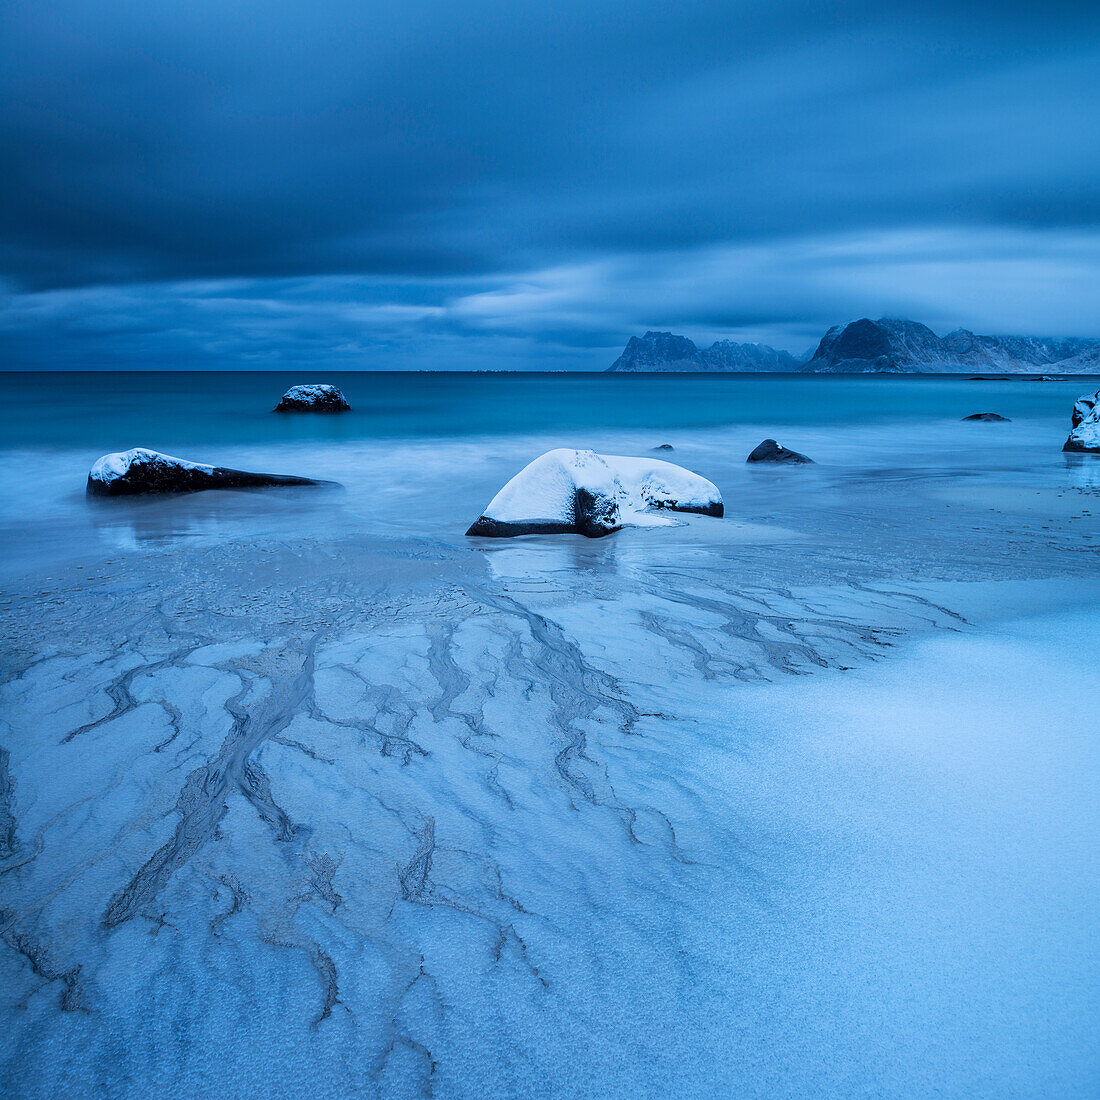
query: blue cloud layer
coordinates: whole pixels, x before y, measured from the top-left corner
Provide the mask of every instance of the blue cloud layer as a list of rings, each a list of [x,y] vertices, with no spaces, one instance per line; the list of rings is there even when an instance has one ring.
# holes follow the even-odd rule
[[[3,305],[0,346],[7,366],[91,365],[102,361],[260,365],[268,359],[353,365],[597,365],[635,329],[659,325],[801,347],[826,324],[864,313],[899,312],[979,328],[1100,334],[1095,238],[1100,229],[1100,8],[1082,4],[939,4],[590,1],[372,4],[346,0],[140,5],[127,0],[14,1],[0,15],[0,150],[0,270],[10,290]]]

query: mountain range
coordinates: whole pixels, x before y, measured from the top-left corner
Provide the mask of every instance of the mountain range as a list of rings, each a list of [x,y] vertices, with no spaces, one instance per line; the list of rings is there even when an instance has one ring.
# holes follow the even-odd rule
[[[960,328],[941,337],[918,321],[884,318],[875,321],[865,318],[829,329],[813,353],[800,358],[761,344],[741,344],[723,339],[702,350],[689,338],[666,332],[648,332],[642,337],[631,337],[622,354],[608,370],[615,372],[759,372],[763,371],[831,373],[935,373],[988,372],[1028,374],[1047,371],[1088,374],[1100,371],[1100,340],[1014,336],[985,336]]]
[[[608,369],[617,372],[652,372],[663,371],[708,372],[766,371],[787,372],[802,370],[802,362],[786,352],[759,344],[740,344],[730,340],[721,340],[704,349],[699,349],[690,338],[670,333],[649,331],[642,337],[631,337],[619,359]]]

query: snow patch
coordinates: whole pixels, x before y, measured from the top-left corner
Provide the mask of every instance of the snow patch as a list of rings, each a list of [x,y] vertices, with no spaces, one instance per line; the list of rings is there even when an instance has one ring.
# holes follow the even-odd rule
[[[104,455],[92,465],[88,478],[105,484],[125,476],[133,464],[146,465],[172,465],[182,469],[197,470],[213,473],[214,467],[171,456],[144,448],[133,448],[124,452],[117,452]]]

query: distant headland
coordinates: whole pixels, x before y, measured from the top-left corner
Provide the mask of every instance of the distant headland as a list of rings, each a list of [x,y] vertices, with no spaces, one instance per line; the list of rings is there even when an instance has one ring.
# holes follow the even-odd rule
[[[919,321],[885,318],[875,321],[865,318],[829,328],[814,351],[801,357],[765,345],[721,340],[701,349],[689,338],[669,332],[647,331],[643,337],[631,337],[619,358],[607,369],[612,372],[797,372],[820,373],[951,373],[990,372],[1028,374],[1049,370],[1061,374],[1090,374],[1100,372],[1100,339],[978,335],[966,329],[957,329],[941,337]]]

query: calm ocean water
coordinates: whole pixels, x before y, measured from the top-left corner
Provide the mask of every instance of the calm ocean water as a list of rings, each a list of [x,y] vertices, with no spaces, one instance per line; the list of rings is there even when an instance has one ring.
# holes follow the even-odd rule
[[[177,537],[213,539],[299,533],[304,524],[320,538],[378,534],[461,543],[464,531],[504,481],[539,453],[556,446],[588,447],[606,453],[641,454],[665,442],[675,445],[674,460],[713,479],[725,494],[728,515],[759,513],[774,500],[774,488],[761,472],[745,468],[745,455],[770,435],[817,460],[784,494],[816,506],[830,493],[840,500],[855,481],[902,483],[917,478],[1006,478],[1047,488],[1096,480],[1098,462],[1070,462],[1061,452],[1073,401],[1100,379],[976,381],[960,376],[654,375],[357,373],[310,378],[299,374],[150,372],[1,375],[0,450],[8,476],[0,481],[0,532],[6,547],[4,567],[15,572]],[[87,469],[102,453],[144,446],[189,459],[261,471],[301,474],[340,482],[341,493],[308,490],[217,494],[104,502],[85,499]],[[354,410],[341,416],[276,415],[271,410],[290,383],[332,381],[344,391]],[[1012,418],[1012,424],[961,424],[961,416],[991,410]]]
[[[777,427],[865,425],[893,421],[910,423],[958,417],[991,407],[1010,417],[1053,417],[1068,420],[1068,410],[1077,395],[1100,384],[1100,378],[1040,383],[1023,378],[1006,381],[971,381],[965,376],[843,376],[756,374],[699,375],[376,373],[325,374],[324,379],[260,372],[130,373],[4,374],[0,428],[5,448],[90,448],[104,451],[129,447],[140,441],[155,448],[187,444],[291,444],[296,442],[477,436],[554,432],[702,429],[737,424],[771,424]],[[331,381],[347,395],[354,412],[340,417],[276,417],[269,413],[287,386],[304,381]]]

